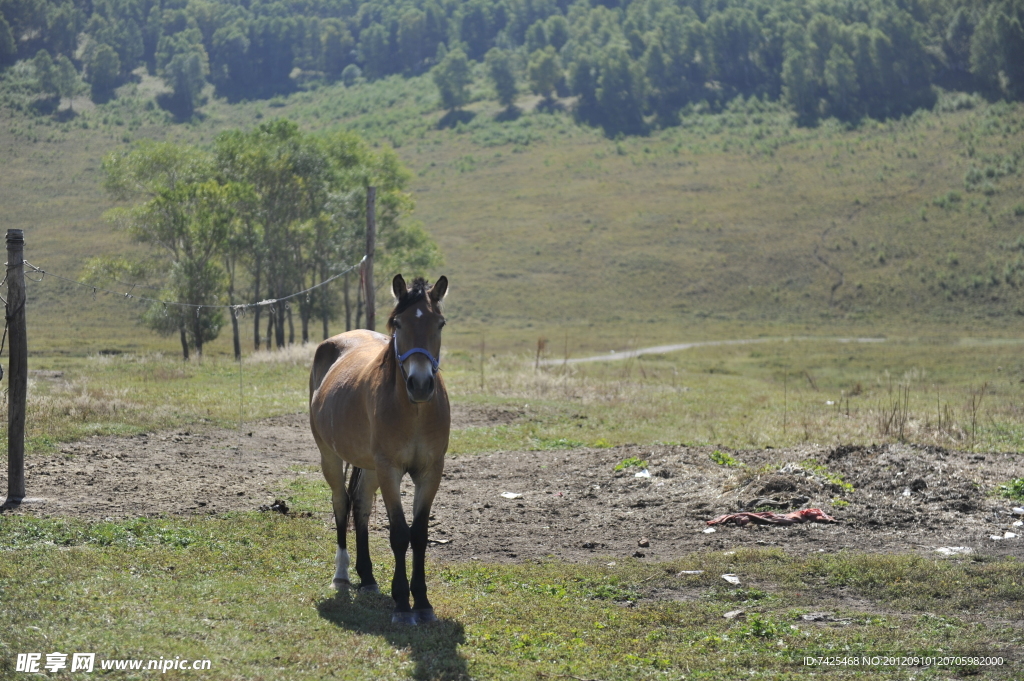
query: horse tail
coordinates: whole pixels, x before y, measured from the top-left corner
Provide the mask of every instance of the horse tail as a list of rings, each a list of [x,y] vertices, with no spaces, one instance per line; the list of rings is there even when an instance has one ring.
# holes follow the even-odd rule
[[[353,509],[357,497],[353,496],[357,493],[357,487],[361,478],[362,469],[352,465],[352,472],[349,480],[347,496],[344,514],[344,518],[345,526],[347,527],[349,520],[353,513]]]
[[[319,344],[316,350],[310,376],[310,400],[319,387],[329,370],[341,355],[341,349],[330,339]]]

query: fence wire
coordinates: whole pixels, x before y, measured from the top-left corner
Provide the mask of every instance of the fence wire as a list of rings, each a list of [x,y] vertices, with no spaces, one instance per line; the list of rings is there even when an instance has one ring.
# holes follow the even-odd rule
[[[91,290],[93,294],[102,293],[114,295],[129,300],[135,300],[161,304],[168,306],[196,309],[197,313],[202,309],[222,309],[231,310],[233,315],[237,316],[245,310],[260,307],[271,306],[279,302],[305,295],[328,284],[361,266],[366,259],[365,255],[359,262],[308,288],[285,296],[263,300],[258,302],[229,305],[187,303],[178,301],[169,301],[136,295],[131,292],[139,285],[131,285],[128,291],[118,291],[107,289],[56,274],[36,266],[25,260],[23,262],[25,267],[40,275],[40,279],[31,279],[37,283],[42,282],[47,276]]]

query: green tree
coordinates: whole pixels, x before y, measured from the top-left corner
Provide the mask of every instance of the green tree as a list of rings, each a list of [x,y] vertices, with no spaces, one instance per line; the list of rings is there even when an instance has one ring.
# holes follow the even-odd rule
[[[35,73],[37,85],[41,92],[55,95],[59,92],[57,84],[57,73],[55,65],[48,51],[44,49],[39,51],[33,59],[33,68]]]
[[[646,88],[642,65],[630,59],[628,51],[622,45],[613,45],[606,53],[600,71],[597,90],[597,101],[600,109],[601,123],[608,134],[639,134],[644,132],[643,108]]]
[[[825,83],[829,94],[830,112],[838,118],[845,120],[851,120],[858,117],[858,86],[856,69],[853,60],[841,45],[835,43],[831,49],[824,70]]]
[[[791,45],[784,63],[782,72],[783,96],[795,112],[800,123],[804,125],[810,125],[817,121],[819,115],[818,106],[817,85],[810,68],[802,33],[799,40],[801,41]]]
[[[454,18],[454,22],[459,40],[465,45],[468,57],[477,60],[483,59],[485,54],[493,44],[494,38],[505,25],[505,10],[503,5],[485,0],[469,0],[460,4]]]
[[[1024,98],[1024,3],[1019,0],[1002,0],[988,6],[983,13],[971,39],[970,62],[972,73],[992,91],[1018,98]]]
[[[120,79],[121,65],[117,52],[109,45],[101,44],[93,50],[88,63],[86,74],[86,79],[91,85],[92,99],[97,102],[103,102],[110,98]]]
[[[442,107],[449,110],[461,108],[466,102],[468,98],[467,88],[471,80],[471,76],[468,58],[461,49],[457,48],[448,52],[440,62],[432,69],[432,77],[439,91]]]
[[[73,98],[81,90],[82,84],[79,74],[68,57],[64,55],[60,55],[55,64],[53,79],[53,84],[57,95],[62,99],[67,98],[69,105],[69,110],[73,111]]]
[[[418,72],[421,63],[429,54],[426,14],[418,9],[409,9],[400,17],[398,29],[398,49],[403,70],[413,73]]]
[[[374,23],[360,34],[359,50],[360,58],[363,64],[363,70],[367,78],[371,80],[382,78],[390,73],[393,54],[391,45],[389,43],[387,30],[382,24]]]
[[[221,179],[250,188],[252,205],[244,211],[244,262],[253,286],[253,301],[279,297],[304,289],[335,274],[341,266],[358,261],[365,244],[365,198],[367,185],[377,186],[378,251],[382,262],[419,262],[432,259],[437,247],[401,218],[411,210],[411,199],[405,191],[409,176],[392,150],[373,152],[354,134],[342,132],[323,138],[301,133],[293,122],[275,121],[248,132],[233,131],[220,135],[215,144]],[[340,301],[329,290],[320,289],[297,301],[303,340],[308,339],[311,320],[318,315],[325,326],[339,311]],[[272,309],[273,337],[279,348],[287,344],[284,324],[289,314],[283,301]],[[255,340],[259,346],[261,307],[254,314]],[[351,309],[349,305],[346,324],[351,325]],[[341,288],[348,300],[347,280]]]
[[[350,55],[355,45],[351,35],[345,26],[339,22],[324,22],[321,35],[323,66],[323,71],[332,79],[340,78],[343,72],[350,64],[351,59]]]
[[[157,56],[158,73],[172,90],[172,108],[180,117],[190,117],[194,111],[202,102],[202,93],[207,77],[210,73],[208,55],[203,45],[201,33],[195,26],[172,35],[161,38]]]
[[[582,55],[571,64],[569,70],[569,88],[572,93],[578,95],[579,99],[575,110],[575,114],[579,120],[594,124],[599,123],[600,115],[600,109],[597,97],[597,70],[593,61],[588,55]]]
[[[528,54],[534,54],[536,51],[541,50],[548,46],[548,39],[546,33],[545,22],[539,19],[527,30],[525,38],[525,46]]]
[[[489,75],[494,85],[499,103],[508,108],[513,107],[518,90],[513,66],[511,53],[493,47],[485,56],[485,61]]]
[[[546,42],[557,50],[561,50],[563,46],[567,43],[570,37],[570,29],[569,24],[566,18],[560,14],[554,14],[547,18],[545,25]]]
[[[50,5],[47,20],[46,42],[57,54],[74,56],[77,47],[80,24],[80,11],[70,3]]]
[[[104,160],[105,187],[113,199],[136,202],[132,205],[113,209],[107,213],[107,219],[127,232],[134,241],[151,246],[165,261],[167,276],[162,295],[170,302],[184,303],[192,307],[155,304],[143,315],[144,322],[157,332],[167,334],[178,332],[186,360],[191,346],[201,357],[204,344],[216,338],[223,323],[222,311],[208,307],[222,302],[227,277],[217,261],[231,228],[232,214],[226,188],[213,179],[213,156],[194,147],[147,141],[129,152],[114,152]]]
[[[10,26],[3,15],[0,13],[0,65],[10,63],[17,56],[17,44]]]
[[[343,70],[341,74],[341,80],[346,87],[351,87],[357,83],[362,76],[362,73],[358,66],[354,64],[348,64]]]
[[[554,47],[549,46],[543,49],[535,51],[530,57],[528,68],[528,78],[532,92],[542,96],[547,100],[551,101],[555,88],[563,77],[563,73],[560,61]]]

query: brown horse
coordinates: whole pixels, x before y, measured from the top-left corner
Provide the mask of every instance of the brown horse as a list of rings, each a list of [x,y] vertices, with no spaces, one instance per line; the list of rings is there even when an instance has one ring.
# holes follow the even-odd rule
[[[360,590],[378,591],[368,550],[368,522],[376,489],[380,489],[390,523],[390,543],[396,560],[391,592],[396,605],[392,621],[413,624],[437,620],[427,598],[424,565],[430,509],[441,480],[450,431],[450,408],[444,383],[437,370],[444,320],[440,304],[447,290],[448,280],[442,276],[431,288],[423,278],[416,278],[410,290],[400,274],[391,283],[397,303],[387,322],[390,337],[368,330],[349,331],[321,342],[316,351],[310,376],[310,425],[321,456],[323,474],[331,488],[337,528],[336,570],[333,583],[338,589],[349,586],[346,534],[349,514],[353,515],[356,537],[356,570],[360,578]],[[407,472],[415,484],[412,527],[407,524],[400,496],[400,482]],[[406,575],[406,553],[411,542],[413,553],[411,589],[415,607],[409,605],[410,584]],[[351,466],[352,473],[346,489],[346,473]]]

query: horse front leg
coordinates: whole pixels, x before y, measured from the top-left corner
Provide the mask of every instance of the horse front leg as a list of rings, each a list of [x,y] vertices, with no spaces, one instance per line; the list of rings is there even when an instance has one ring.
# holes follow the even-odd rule
[[[386,472],[378,470],[382,497],[387,510],[390,528],[390,544],[394,555],[395,569],[392,584],[392,597],[396,603],[392,618],[392,623],[415,624],[416,618],[410,607],[409,600],[410,589],[406,571],[406,555],[410,542],[410,530],[405,517],[400,495],[400,484],[402,473],[396,470]]]
[[[414,476],[414,481],[416,488],[413,509],[413,521],[411,531],[411,542],[413,554],[413,563],[411,589],[414,601],[413,611],[418,623],[434,622],[437,618],[427,597],[427,590],[425,576],[425,553],[428,543],[428,530],[431,507],[442,477],[440,468]]]

